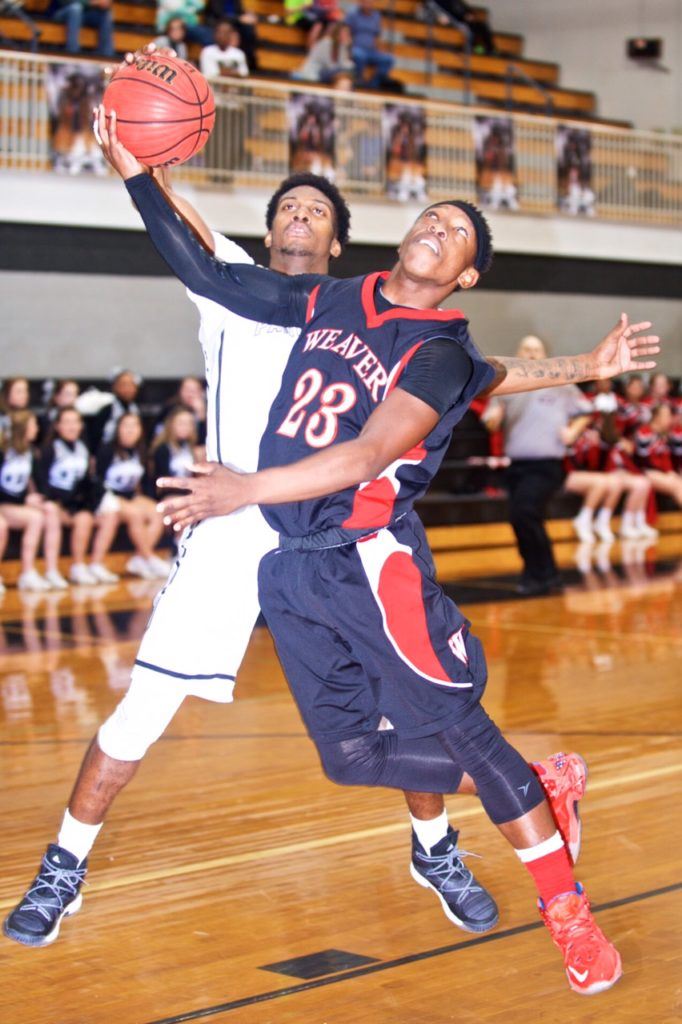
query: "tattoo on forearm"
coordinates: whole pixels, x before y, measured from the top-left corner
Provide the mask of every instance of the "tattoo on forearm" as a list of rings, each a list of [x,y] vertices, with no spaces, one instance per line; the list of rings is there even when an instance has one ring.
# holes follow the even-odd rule
[[[507,378],[543,380],[565,383],[575,383],[590,379],[590,373],[586,361],[580,357],[556,357],[538,360],[526,360],[515,357],[501,357],[497,356],[488,360],[496,371],[496,376],[502,374],[496,384]]]

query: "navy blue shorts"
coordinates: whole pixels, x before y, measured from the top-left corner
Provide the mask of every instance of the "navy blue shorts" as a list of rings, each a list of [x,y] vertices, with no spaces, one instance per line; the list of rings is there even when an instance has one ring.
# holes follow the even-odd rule
[[[336,741],[376,730],[383,715],[406,738],[436,734],[466,715],[481,698],[488,675],[480,641],[469,632],[470,624],[436,582],[434,566],[422,524],[413,512],[392,526],[352,544],[307,550],[277,549],[264,557],[259,568],[259,600],[292,691],[310,735],[318,741]]]

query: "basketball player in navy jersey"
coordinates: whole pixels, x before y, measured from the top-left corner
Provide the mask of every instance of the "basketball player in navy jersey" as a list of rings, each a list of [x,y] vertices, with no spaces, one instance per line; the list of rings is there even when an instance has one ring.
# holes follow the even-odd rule
[[[442,792],[477,792],[487,813],[527,866],[538,887],[542,917],[563,954],[570,986],[587,995],[610,987],[621,976],[620,956],[597,927],[582,887],[574,881],[569,854],[537,776],[507,741],[479,704],[487,676],[482,649],[459,610],[436,585],[425,536],[413,509],[440,464],[453,428],[474,396],[492,385],[495,373],[471,341],[461,312],[437,308],[456,287],[473,287],[490,263],[493,246],[481,211],[462,201],[438,202],[423,212],[400,245],[398,262],[391,272],[343,281],[313,275],[285,278],[260,268],[220,264],[205,252],[140,166],[121,153],[117,166],[159,252],[189,288],[251,319],[300,328],[261,442],[259,473],[234,477],[234,509],[259,503],[269,523],[280,534],[280,546],[260,562],[260,599],[293,692],[328,775],[340,782]],[[631,328],[624,325],[614,341],[616,363],[631,366]],[[382,713],[395,726],[389,733],[378,730]],[[644,352],[657,351],[654,337],[640,340]]]

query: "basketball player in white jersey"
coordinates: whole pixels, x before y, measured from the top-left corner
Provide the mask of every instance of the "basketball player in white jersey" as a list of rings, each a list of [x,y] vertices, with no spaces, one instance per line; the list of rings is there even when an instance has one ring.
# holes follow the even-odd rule
[[[29,946],[43,946],[57,939],[61,919],[79,910],[88,855],[114,798],[132,778],[149,746],[160,737],[187,695],[226,703],[232,700],[235,678],[259,610],[257,594],[257,571],[261,556],[277,545],[277,538],[255,506],[231,516],[207,519],[184,533],[177,560],[159,596],[136,658],[129,690],[88,747],[57,838],[47,849],[39,873],[22,901],[3,923],[6,936]],[[201,313],[200,339],[205,356],[208,387],[207,459],[248,473],[257,469],[259,442],[292,345],[298,332],[245,320],[207,300],[192,296]],[[327,272],[330,257],[338,256],[348,236],[349,212],[339,192],[325,178],[297,174],[283,183],[271,199],[266,218],[271,269],[290,274]],[[486,931],[498,921],[496,904],[463,864],[447,822],[442,797],[437,794],[406,794],[416,836],[427,853],[443,845],[442,855],[449,865],[446,888],[438,894],[448,919],[470,931]],[[531,378],[520,360],[496,359],[502,370],[504,392],[538,388],[538,375],[546,371],[545,385],[559,385],[575,364],[565,359],[547,360],[547,368],[534,364]],[[196,212],[180,196],[170,193],[174,206],[218,258],[231,262],[252,262],[244,251],[224,237],[210,232]]]

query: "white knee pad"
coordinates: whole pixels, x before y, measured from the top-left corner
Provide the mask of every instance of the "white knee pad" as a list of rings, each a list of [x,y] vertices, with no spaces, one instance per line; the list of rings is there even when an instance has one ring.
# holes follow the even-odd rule
[[[148,749],[163,733],[182,703],[186,694],[185,688],[173,680],[135,668],[129,690],[111,715],[101,726],[98,733],[98,745],[105,754],[117,760],[134,761],[142,759]]]

